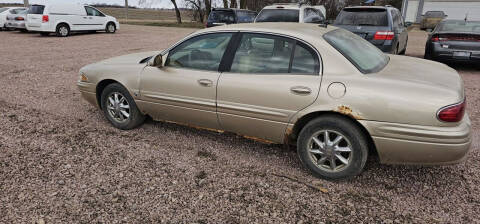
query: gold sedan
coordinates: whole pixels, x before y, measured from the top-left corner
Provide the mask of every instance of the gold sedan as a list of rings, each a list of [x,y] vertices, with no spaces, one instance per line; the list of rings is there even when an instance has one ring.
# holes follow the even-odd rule
[[[147,115],[155,120],[182,123],[212,129],[218,129],[263,139],[276,143],[296,144],[300,160],[315,176],[328,179],[337,179],[358,175],[362,170],[369,154],[378,154],[380,162],[390,164],[447,164],[460,162],[468,152],[471,142],[471,123],[465,112],[465,99],[463,82],[457,72],[444,64],[405,56],[387,55],[357,35],[332,26],[327,27],[311,24],[285,23],[261,23],[257,24],[231,25],[201,30],[190,35],[166,50],[121,56],[86,66],[81,69],[78,85],[84,99],[101,109],[113,126],[122,129],[131,129],[141,125]]]

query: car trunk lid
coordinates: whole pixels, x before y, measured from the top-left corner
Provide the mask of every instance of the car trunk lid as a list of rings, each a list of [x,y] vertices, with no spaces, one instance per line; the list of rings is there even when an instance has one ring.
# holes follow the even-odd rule
[[[452,32],[439,32],[441,33],[434,34],[431,39],[434,42],[439,42],[442,47],[455,50],[470,51],[480,51],[480,33],[472,33]]]
[[[445,102],[440,103],[439,107],[454,103],[460,102],[464,97],[464,88],[463,81],[456,70],[453,69],[444,64],[427,60],[403,56],[390,55],[390,60],[387,66],[375,75],[378,77],[384,79],[395,79],[400,86],[403,85],[406,87],[405,92],[410,88],[418,87],[427,93],[432,95],[432,100],[441,101],[445,100]]]

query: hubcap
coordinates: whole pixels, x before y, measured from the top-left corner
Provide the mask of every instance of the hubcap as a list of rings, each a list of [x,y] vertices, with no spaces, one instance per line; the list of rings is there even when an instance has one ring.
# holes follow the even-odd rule
[[[59,30],[61,35],[64,36],[68,35],[68,29],[65,27],[60,27],[60,29]]]
[[[113,25],[109,25],[108,29],[110,33],[111,32],[114,32],[115,31],[115,27]]]
[[[110,94],[107,100],[107,110],[110,116],[114,119],[119,122],[124,122],[129,118],[130,114],[130,107],[127,100],[121,93],[115,92],[111,94]]]
[[[348,139],[343,135],[338,132],[330,130],[321,130],[312,135],[309,141],[307,146],[310,157],[315,165],[319,168],[325,171],[330,172],[338,172],[344,169],[351,163],[352,157],[352,147]]]

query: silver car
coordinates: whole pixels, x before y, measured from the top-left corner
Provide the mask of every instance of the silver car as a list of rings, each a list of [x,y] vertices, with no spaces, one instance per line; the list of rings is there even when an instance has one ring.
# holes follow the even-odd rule
[[[16,14],[11,14],[7,15],[7,19],[6,24],[5,23],[6,28],[13,30],[19,30],[23,32],[26,32],[27,30],[25,24],[27,18],[27,14],[28,10],[26,9],[21,11],[20,11]]]

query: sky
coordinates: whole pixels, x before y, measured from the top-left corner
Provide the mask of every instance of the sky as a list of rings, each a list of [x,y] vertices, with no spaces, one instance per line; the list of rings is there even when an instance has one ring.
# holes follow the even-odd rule
[[[111,4],[124,5],[124,0],[65,0],[63,1],[73,2],[86,3],[84,4],[104,3]],[[150,7],[155,8],[173,8],[173,5],[172,5],[170,0],[157,0],[158,3],[155,3]],[[0,3],[23,3],[23,0],[0,0]],[[31,4],[36,4],[41,3],[46,1],[44,0],[29,0],[30,5]],[[129,5],[132,6],[139,6],[138,4],[138,0],[129,0]]]

